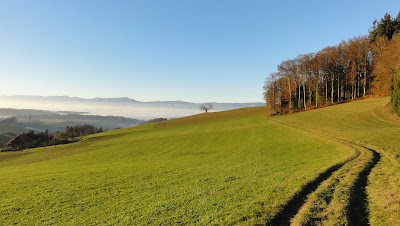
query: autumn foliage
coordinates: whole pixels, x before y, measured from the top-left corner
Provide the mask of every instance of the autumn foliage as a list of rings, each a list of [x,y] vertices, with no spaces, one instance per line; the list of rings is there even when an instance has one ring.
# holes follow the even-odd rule
[[[397,103],[395,109],[400,106],[399,93],[400,56],[399,37],[396,33],[400,30],[400,12],[397,18],[392,19],[388,13],[379,21],[375,21],[369,36],[361,36],[352,38],[337,45],[326,47],[316,53],[299,54],[296,58],[283,61],[277,66],[277,72],[271,73],[264,85],[264,95],[267,105],[274,114],[283,114],[359,98],[369,95],[380,96],[392,96],[392,103]]]
[[[327,47],[316,53],[302,54],[293,59],[283,61],[278,67],[278,72],[272,73],[265,83],[265,97],[267,104],[273,112],[277,112],[284,113],[306,109],[312,106],[317,107],[324,104],[362,97],[371,93],[371,83],[372,53],[369,47],[369,39],[365,36],[361,36],[343,42],[338,45]]]
[[[383,53],[385,54],[383,58],[387,61],[390,67],[391,84],[390,89],[391,101],[392,107],[394,112],[400,115],[400,34],[397,34],[392,40],[386,51]]]
[[[379,22],[375,20],[373,28],[370,32],[370,38],[372,42],[372,49],[374,53],[374,65],[373,74],[375,75],[374,88],[379,96],[386,96],[390,95],[392,108],[394,112],[400,115],[400,33],[399,35],[400,27],[400,12],[397,17],[393,18],[387,13]]]

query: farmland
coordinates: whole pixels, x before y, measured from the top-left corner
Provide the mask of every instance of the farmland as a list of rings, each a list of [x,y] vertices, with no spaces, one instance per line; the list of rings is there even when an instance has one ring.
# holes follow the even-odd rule
[[[375,225],[384,224],[397,225],[400,221],[400,202],[399,164],[398,159],[400,142],[398,138],[400,124],[384,111],[387,98],[348,103],[311,111],[269,118],[264,107],[247,108],[223,112],[208,113],[102,133],[83,138],[80,142],[57,147],[0,154],[0,224],[167,224],[186,223],[209,224],[288,224],[356,224],[368,222]]]

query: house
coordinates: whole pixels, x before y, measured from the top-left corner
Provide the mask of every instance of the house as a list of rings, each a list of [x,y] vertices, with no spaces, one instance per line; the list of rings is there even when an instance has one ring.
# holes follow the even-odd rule
[[[26,134],[22,134],[14,138],[7,143],[6,148],[8,150],[12,151],[21,150],[29,148],[33,148],[37,147],[44,146],[49,143],[52,139],[53,137],[49,135],[43,134],[37,134],[30,133]]]

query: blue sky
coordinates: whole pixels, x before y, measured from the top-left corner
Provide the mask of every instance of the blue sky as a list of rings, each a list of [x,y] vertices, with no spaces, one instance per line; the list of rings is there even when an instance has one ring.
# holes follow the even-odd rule
[[[87,98],[100,97],[128,97],[142,101],[163,100],[181,100],[195,102],[245,102],[262,101],[262,86],[268,74],[276,70],[276,66],[283,60],[292,58],[301,53],[315,52],[328,45],[334,45],[345,39],[360,35],[366,35],[374,19],[380,19],[387,11],[395,17],[400,9],[400,1],[244,1],[201,0],[119,1],[23,1],[0,0],[0,76],[1,82],[0,95],[67,95]]]

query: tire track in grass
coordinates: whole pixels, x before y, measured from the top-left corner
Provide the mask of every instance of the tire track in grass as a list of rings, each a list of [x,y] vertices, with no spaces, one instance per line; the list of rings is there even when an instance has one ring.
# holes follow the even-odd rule
[[[309,182],[303,187],[301,191],[296,194],[287,202],[283,208],[271,221],[266,223],[266,225],[290,225],[290,221],[296,214],[304,204],[306,200],[308,195],[315,191],[323,181],[327,180],[334,172],[338,170],[344,165],[348,162],[358,157],[359,153],[355,153],[357,154],[341,163],[335,165],[329,168],[318,176],[318,177],[313,180]]]
[[[302,128],[280,122],[275,122],[281,125],[310,132],[330,139],[352,148],[357,151],[353,146],[357,147],[363,151],[372,153],[371,157],[356,176],[351,191],[349,191],[350,195],[346,209],[346,217],[349,225],[369,225],[368,199],[367,201],[366,187],[368,180],[368,176],[371,171],[380,160],[380,154],[374,150],[363,146],[351,141],[328,135],[314,130]],[[293,217],[298,214],[300,209],[307,203],[307,197],[316,192],[319,186],[330,178],[334,172],[338,171],[342,167],[347,164],[351,165],[351,161],[360,161],[360,163],[365,160],[359,158],[360,154],[358,150],[358,154],[349,160],[341,164],[336,165],[330,168],[311,182],[306,185],[299,194],[295,195],[271,221],[266,223],[269,225],[290,225]],[[328,197],[327,206],[314,208],[319,210],[321,212],[325,210],[330,204],[333,194],[331,194],[331,197]],[[336,182],[331,189],[335,190],[340,185]]]
[[[350,220],[350,212],[354,208],[349,208],[351,199],[356,188],[355,183],[359,178],[361,174],[372,161],[373,157],[373,153],[366,149],[363,149],[355,145],[348,145],[352,148],[359,151],[360,153],[359,157],[344,166],[336,172],[327,180],[320,185],[315,192],[309,195],[305,204],[301,208],[294,218],[290,221],[294,225],[316,225],[314,224],[323,225],[325,224],[330,225],[351,225]],[[359,222],[354,225],[364,225]]]
[[[368,201],[367,197],[366,188],[368,181],[368,177],[370,173],[375,166],[380,160],[381,156],[379,153],[372,149],[365,147],[359,145],[359,146],[372,152],[373,156],[372,160],[362,171],[357,179],[354,184],[354,188],[351,195],[349,204],[348,209],[349,225],[369,225],[369,220]]]

